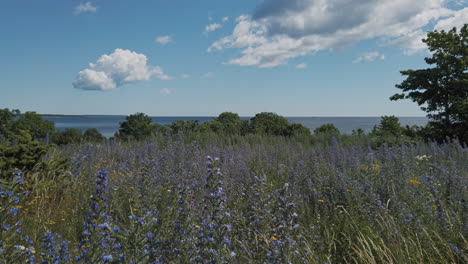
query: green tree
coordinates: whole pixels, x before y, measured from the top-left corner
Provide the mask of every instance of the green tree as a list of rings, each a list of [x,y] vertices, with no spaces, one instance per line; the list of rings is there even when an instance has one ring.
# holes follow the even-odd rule
[[[96,143],[100,143],[105,141],[105,137],[95,128],[90,128],[86,130],[83,135],[83,139],[88,142]]]
[[[143,113],[135,113],[137,114],[130,115],[126,117],[124,122],[120,122],[120,126],[119,130],[116,134],[116,138],[123,140],[132,140],[130,139],[139,140],[143,140],[149,138],[155,134],[155,128],[152,124],[152,118],[148,116]]]
[[[227,112],[223,112],[214,120],[222,125],[222,129],[225,134],[233,135],[236,134],[240,134],[243,128],[244,123],[242,121],[237,113]]]
[[[6,178],[11,177],[13,171],[17,168],[23,170],[31,170],[40,160],[43,155],[48,151],[48,147],[41,143],[33,140],[31,135],[27,131],[21,130],[16,134],[12,135],[12,141],[6,144],[0,145],[0,178]]]
[[[66,128],[64,131],[55,133],[52,138],[52,142],[59,145],[76,144],[78,144],[82,142],[83,138],[83,133],[80,129],[74,128]]]
[[[288,127],[288,134],[291,136],[299,136],[297,137],[304,136],[311,136],[311,132],[310,129],[299,123],[291,123]]]
[[[468,143],[468,24],[465,24],[459,31],[455,28],[449,31],[437,31],[429,32],[426,39],[423,40],[427,45],[433,56],[425,58],[425,62],[433,67],[425,69],[400,71],[402,75],[407,76],[405,80],[400,84],[395,86],[403,91],[398,93],[389,98],[392,100],[410,99],[422,106],[421,109],[426,112],[431,121],[430,124],[434,131],[433,136],[446,137],[457,137]]]
[[[252,118],[250,120],[250,131],[255,134],[266,135],[285,136],[289,136],[289,127],[290,123],[287,119],[274,113],[268,112],[264,112],[257,114]]]
[[[377,133],[389,135],[394,136],[396,137],[401,136],[403,128],[401,126],[399,120],[399,118],[395,116],[383,116],[382,115],[381,120],[379,125],[374,127],[373,132],[373,133]]]
[[[329,123],[328,124],[324,124],[321,126],[315,129],[314,132],[317,135],[327,135],[331,137],[337,137],[341,134],[340,133],[339,129],[334,126],[333,124]]]
[[[17,119],[12,122],[11,127],[11,131],[17,135],[21,130],[26,131],[32,136],[33,140],[41,139],[45,138],[47,134],[52,134],[55,130],[55,126],[54,122],[42,119],[42,116],[34,112],[26,112],[23,114],[19,115]]]
[[[0,136],[5,138],[9,135],[8,134],[11,129],[11,125],[14,120],[20,115],[20,111],[16,109],[14,110],[10,110],[7,108],[3,109],[0,109]]]
[[[386,144],[390,146],[405,143],[409,143],[411,139],[408,135],[415,133],[410,127],[406,128],[406,129],[402,127],[399,121],[399,118],[395,116],[382,116],[381,119],[380,124],[375,126],[374,127],[370,134],[372,143],[377,147]]]
[[[173,134],[183,133],[187,133],[196,132],[199,126],[199,120],[178,120],[171,123],[170,127]]]

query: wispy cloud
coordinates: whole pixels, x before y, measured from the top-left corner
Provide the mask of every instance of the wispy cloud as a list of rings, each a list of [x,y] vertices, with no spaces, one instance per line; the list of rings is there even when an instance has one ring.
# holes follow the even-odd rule
[[[187,74],[183,74],[180,76],[182,79],[186,79],[190,77],[191,76]]]
[[[143,54],[139,54],[130,50],[116,49],[113,53],[108,55],[106,54],[101,56],[96,63],[90,63],[88,68],[80,71],[73,82],[73,86],[78,89],[87,90],[111,90],[126,84],[149,80],[154,76],[162,80],[169,80],[173,78],[164,73],[161,67],[157,66],[151,66],[147,64],[147,57]]]
[[[162,45],[165,45],[173,41],[172,36],[168,35],[164,35],[166,36],[159,36],[155,39],[155,43],[156,42]]]
[[[223,27],[222,26],[222,25],[218,23],[213,23],[211,24],[210,24],[206,26],[205,27],[205,33],[207,33],[215,31]]]
[[[208,72],[204,74],[200,77],[203,79],[207,79],[212,78],[215,76],[215,73],[212,72]]]
[[[97,7],[93,6],[94,5],[90,2],[84,2],[86,3],[81,3],[77,6],[76,6],[74,11],[74,15],[79,15],[83,13],[94,13],[97,11]]]
[[[385,55],[378,52],[368,52],[364,53],[353,61],[353,63],[370,62],[371,62],[377,59],[382,60],[386,59],[385,58]]]
[[[303,63],[299,64],[297,64],[296,67],[298,69],[303,69],[307,68],[307,64]]]
[[[229,17],[225,16],[227,17],[223,17],[222,19],[222,22],[225,23],[229,21]]]
[[[172,89],[164,88],[160,90],[160,93],[164,95],[168,95],[172,94],[173,90]]]

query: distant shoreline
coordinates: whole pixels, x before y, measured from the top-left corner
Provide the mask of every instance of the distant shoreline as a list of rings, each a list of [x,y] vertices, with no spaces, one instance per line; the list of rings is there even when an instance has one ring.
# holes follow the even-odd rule
[[[86,116],[93,117],[124,117],[128,115],[120,115],[98,114],[40,114],[41,116],[46,117],[88,117]],[[379,118],[382,116],[285,116],[283,117],[290,118]],[[152,117],[179,118],[191,118],[202,117],[211,118],[215,118],[218,116],[180,116],[163,115],[159,116],[149,116]],[[404,118],[426,118],[426,116],[397,116],[395,117]],[[240,118],[251,118],[255,116],[253,116],[240,116]]]

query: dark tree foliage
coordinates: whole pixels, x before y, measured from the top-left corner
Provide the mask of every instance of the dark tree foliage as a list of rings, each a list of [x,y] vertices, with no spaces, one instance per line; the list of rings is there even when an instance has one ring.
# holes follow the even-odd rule
[[[53,137],[52,138],[52,142],[59,145],[76,144],[80,144],[83,140],[83,133],[80,129],[72,128],[68,128],[64,130],[65,131],[55,133]]]
[[[222,112],[215,120],[215,122],[219,122],[221,125],[222,129],[224,133],[230,135],[241,134],[244,129],[245,124],[246,123],[242,121],[237,113],[227,112]]]
[[[321,126],[315,129],[314,132],[317,135],[329,135],[337,137],[340,135],[340,131],[334,125],[330,123],[326,124],[324,124]]]
[[[263,112],[255,115],[250,121],[250,132],[255,134],[264,135],[287,136],[289,135],[289,130],[288,128],[290,124],[287,119],[274,113],[268,112]]]
[[[299,123],[291,123],[288,127],[288,135],[291,136],[295,136],[299,137],[304,136],[311,136],[311,132],[310,129]]]
[[[401,74],[408,77],[400,84],[395,86],[403,92],[393,95],[390,100],[410,99],[422,106],[421,109],[426,112],[431,120],[430,125],[433,131],[432,137],[442,139],[446,137],[456,137],[468,143],[468,24],[465,24],[459,31],[455,28],[449,31],[440,31],[429,32],[426,39],[422,41],[427,44],[432,56],[424,59],[431,67],[426,69],[401,71]]]
[[[48,148],[49,147],[37,141],[34,141],[31,135],[26,131],[22,130],[17,134],[13,135],[12,141],[6,144],[0,145],[0,178],[7,178],[12,176],[15,169],[19,169],[28,171],[32,169],[40,160],[42,156],[47,152]]]
[[[155,134],[155,128],[152,124],[152,118],[148,116],[143,113],[138,113],[131,115],[127,116],[125,122],[120,122],[120,126],[119,130],[116,134],[116,138],[123,140],[132,140],[130,139],[139,140],[143,140],[149,138]]]
[[[382,116],[381,119],[380,123],[378,126],[374,126],[373,133],[382,134],[384,134],[397,137],[402,135],[403,128],[401,126],[399,120],[399,118],[395,116]]]
[[[199,120],[178,120],[174,122],[168,127],[170,127],[173,134],[186,133],[196,132],[199,126]]]
[[[18,116],[17,120],[14,120],[11,125],[11,131],[17,134],[20,130],[27,131],[32,136],[33,140],[44,139],[48,134],[52,134],[55,130],[55,126],[54,122],[42,119],[42,116],[34,112],[26,112],[23,114]]]
[[[4,139],[8,136],[8,132],[11,130],[11,126],[14,120],[20,115],[20,111],[16,109],[14,110],[10,110],[7,108],[3,109],[0,109],[0,137],[3,137]]]
[[[374,146],[378,147],[385,144],[389,146],[401,144],[405,144],[413,142],[420,140],[418,135],[419,131],[417,127],[413,127],[405,126],[407,127],[402,127],[399,121],[399,118],[395,116],[382,116],[381,119],[380,124],[375,126],[369,135],[371,136],[371,140]]]
[[[96,143],[101,143],[105,141],[105,137],[95,128],[90,128],[86,130],[83,135],[83,139],[87,142]]]

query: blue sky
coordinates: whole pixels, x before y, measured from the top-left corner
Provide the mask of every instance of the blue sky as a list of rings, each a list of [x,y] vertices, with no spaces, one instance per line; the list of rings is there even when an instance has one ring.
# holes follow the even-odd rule
[[[379,116],[384,115],[421,116],[425,114],[412,102],[392,102],[388,98],[398,91],[393,86],[402,81],[399,70],[426,67],[422,59],[428,55],[421,41],[427,31],[459,27],[468,21],[468,5],[466,0],[383,0],[379,1],[363,0],[152,0],[131,1],[127,0],[58,1],[46,0],[2,0],[0,4],[0,108],[17,108],[23,111],[62,114],[128,114],[140,112],[156,116],[213,116],[225,111],[232,111],[246,117],[265,110],[287,116]]]

